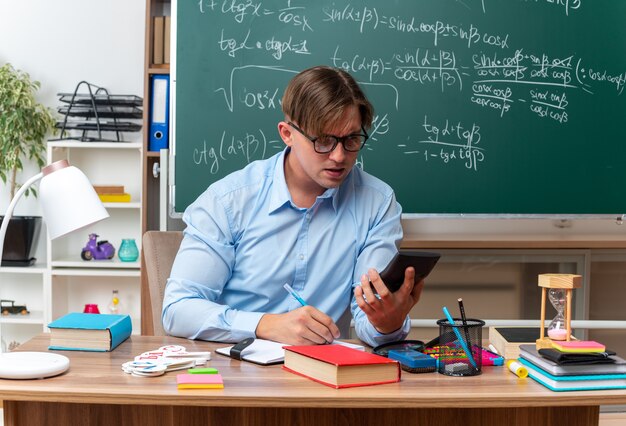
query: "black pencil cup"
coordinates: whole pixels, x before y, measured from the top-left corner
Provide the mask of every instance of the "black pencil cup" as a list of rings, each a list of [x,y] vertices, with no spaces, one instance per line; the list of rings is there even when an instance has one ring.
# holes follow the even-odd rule
[[[454,323],[450,323],[447,319],[441,319],[437,321],[439,328],[438,369],[439,373],[452,376],[473,376],[481,373],[482,363],[482,329],[485,325],[484,321],[476,319],[467,319],[465,323],[459,318],[454,318]]]

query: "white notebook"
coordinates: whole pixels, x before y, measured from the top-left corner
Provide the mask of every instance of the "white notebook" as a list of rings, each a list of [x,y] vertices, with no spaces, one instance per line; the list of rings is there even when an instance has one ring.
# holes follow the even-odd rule
[[[284,351],[283,347],[286,344],[262,339],[255,339],[250,345],[243,349],[241,353],[241,357],[243,360],[263,365],[268,365],[284,362]],[[235,345],[216,349],[216,352],[226,356],[230,356],[230,350]]]
[[[263,365],[270,365],[284,362],[284,351],[283,347],[290,345],[262,339],[256,339],[240,353],[243,360]],[[336,340],[332,344],[338,344],[360,350],[364,350],[364,346]],[[216,349],[216,352],[222,355],[230,356],[230,351],[233,346],[224,347]]]

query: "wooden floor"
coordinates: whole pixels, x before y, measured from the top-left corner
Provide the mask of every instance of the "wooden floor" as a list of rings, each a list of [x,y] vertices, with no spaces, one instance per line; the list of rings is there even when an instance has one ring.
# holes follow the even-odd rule
[[[626,413],[600,413],[600,419],[599,426],[622,426],[626,425]]]

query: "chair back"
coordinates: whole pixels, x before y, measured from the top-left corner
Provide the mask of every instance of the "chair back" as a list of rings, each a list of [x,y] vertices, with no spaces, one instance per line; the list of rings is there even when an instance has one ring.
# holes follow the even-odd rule
[[[153,334],[156,336],[164,336],[166,334],[163,328],[161,317],[164,292],[167,280],[169,278],[174,260],[180,246],[183,236],[182,231],[148,231],[143,235],[142,242],[142,246],[148,284],[148,291],[152,316]]]

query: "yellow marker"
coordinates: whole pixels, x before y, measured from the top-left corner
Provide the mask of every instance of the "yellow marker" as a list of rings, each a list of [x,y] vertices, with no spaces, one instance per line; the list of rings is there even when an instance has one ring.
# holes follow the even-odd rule
[[[528,375],[528,371],[521,363],[514,359],[506,360],[506,364],[510,371],[517,375],[518,377],[522,378],[526,378]]]

